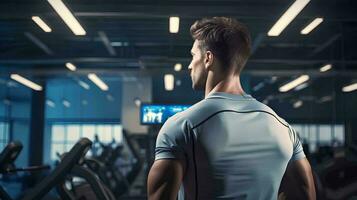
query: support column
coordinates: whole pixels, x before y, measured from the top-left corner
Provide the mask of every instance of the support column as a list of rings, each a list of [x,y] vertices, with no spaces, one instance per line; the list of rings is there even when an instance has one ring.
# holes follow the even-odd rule
[[[45,87],[46,83],[47,82],[43,81],[40,83],[43,87],[43,91],[32,91],[31,109],[30,122],[30,132],[29,155],[29,163],[31,166],[35,165],[39,165],[43,164],[44,142],[44,137],[45,115],[45,106],[46,96]]]

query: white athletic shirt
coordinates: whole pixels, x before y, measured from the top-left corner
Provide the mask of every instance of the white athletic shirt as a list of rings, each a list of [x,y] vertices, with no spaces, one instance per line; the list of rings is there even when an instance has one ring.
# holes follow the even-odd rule
[[[276,200],[281,180],[289,161],[305,158],[302,146],[295,131],[269,107],[257,101],[249,95],[236,95],[225,93],[213,93],[188,109],[169,118],[160,131],[157,138],[155,152],[155,160],[166,159],[181,159],[187,164],[183,182],[179,194],[179,199],[192,200],[229,199],[259,200],[261,199]]]

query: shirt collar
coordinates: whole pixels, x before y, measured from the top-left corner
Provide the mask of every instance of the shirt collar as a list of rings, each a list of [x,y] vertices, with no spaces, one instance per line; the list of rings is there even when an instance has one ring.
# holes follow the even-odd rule
[[[206,99],[213,98],[221,98],[235,100],[253,100],[254,98],[250,95],[245,93],[241,94],[233,94],[221,92],[213,92],[215,93],[210,93],[206,98]]]

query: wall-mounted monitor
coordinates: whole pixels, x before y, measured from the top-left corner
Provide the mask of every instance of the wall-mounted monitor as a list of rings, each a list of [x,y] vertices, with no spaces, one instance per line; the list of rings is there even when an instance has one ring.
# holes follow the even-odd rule
[[[140,120],[141,124],[147,125],[162,124],[170,117],[177,113],[185,110],[191,106],[192,105],[167,105],[147,104],[142,104],[140,110]]]

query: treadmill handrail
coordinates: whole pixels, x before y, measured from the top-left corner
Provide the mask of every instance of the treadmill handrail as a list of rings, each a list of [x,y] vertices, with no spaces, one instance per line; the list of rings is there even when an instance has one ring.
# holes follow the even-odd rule
[[[133,154],[134,158],[137,160],[136,163],[134,163],[133,167],[129,173],[128,173],[126,177],[129,184],[133,183],[136,178],[140,172],[142,168],[143,164],[143,160],[141,158],[139,154],[134,147],[134,146],[133,142],[129,136],[128,132],[125,130],[123,130],[123,137],[125,138],[129,148]]]
[[[76,165],[71,171],[69,175],[75,177],[79,177],[85,179],[87,184],[89,184],[97,198],[97,199],[106,200],[111,200],[112,195],[108,194],[104,187],[104,186],[100,179],[91,171],[81,166]],[[63,183],[58,187],[59,192],[61,192],[60,196],[64,199],[69,199],[73,198],[73,195],[66,189],[65,182],[61,182]]]
[[[23,148],[23,146],[21,142],[17,141],[13,141],[7,145],[6,146],[0,154],[0,173],[6,173],[6,170],[8,170],[16,167],[14,163],[17,158],[21,152]]]
[[[53,188],[58,184],[62,182],[66,177],[66,176],[80,160],[85,154],[89,149],[92,143],[88,138],[81,138],[64,157],[57,167],[46,177],[38,184],[33,188],[28,191],[22,199],[25,200],[36,200],[40,199],[45,195]]]
[[[21,172],[33,172],[45,170],[49,170],[50,168],[50,166],[48,165],[41,165],[39,166],[32,166],[19,168],[9,169],[4,172],[6,173]]]

